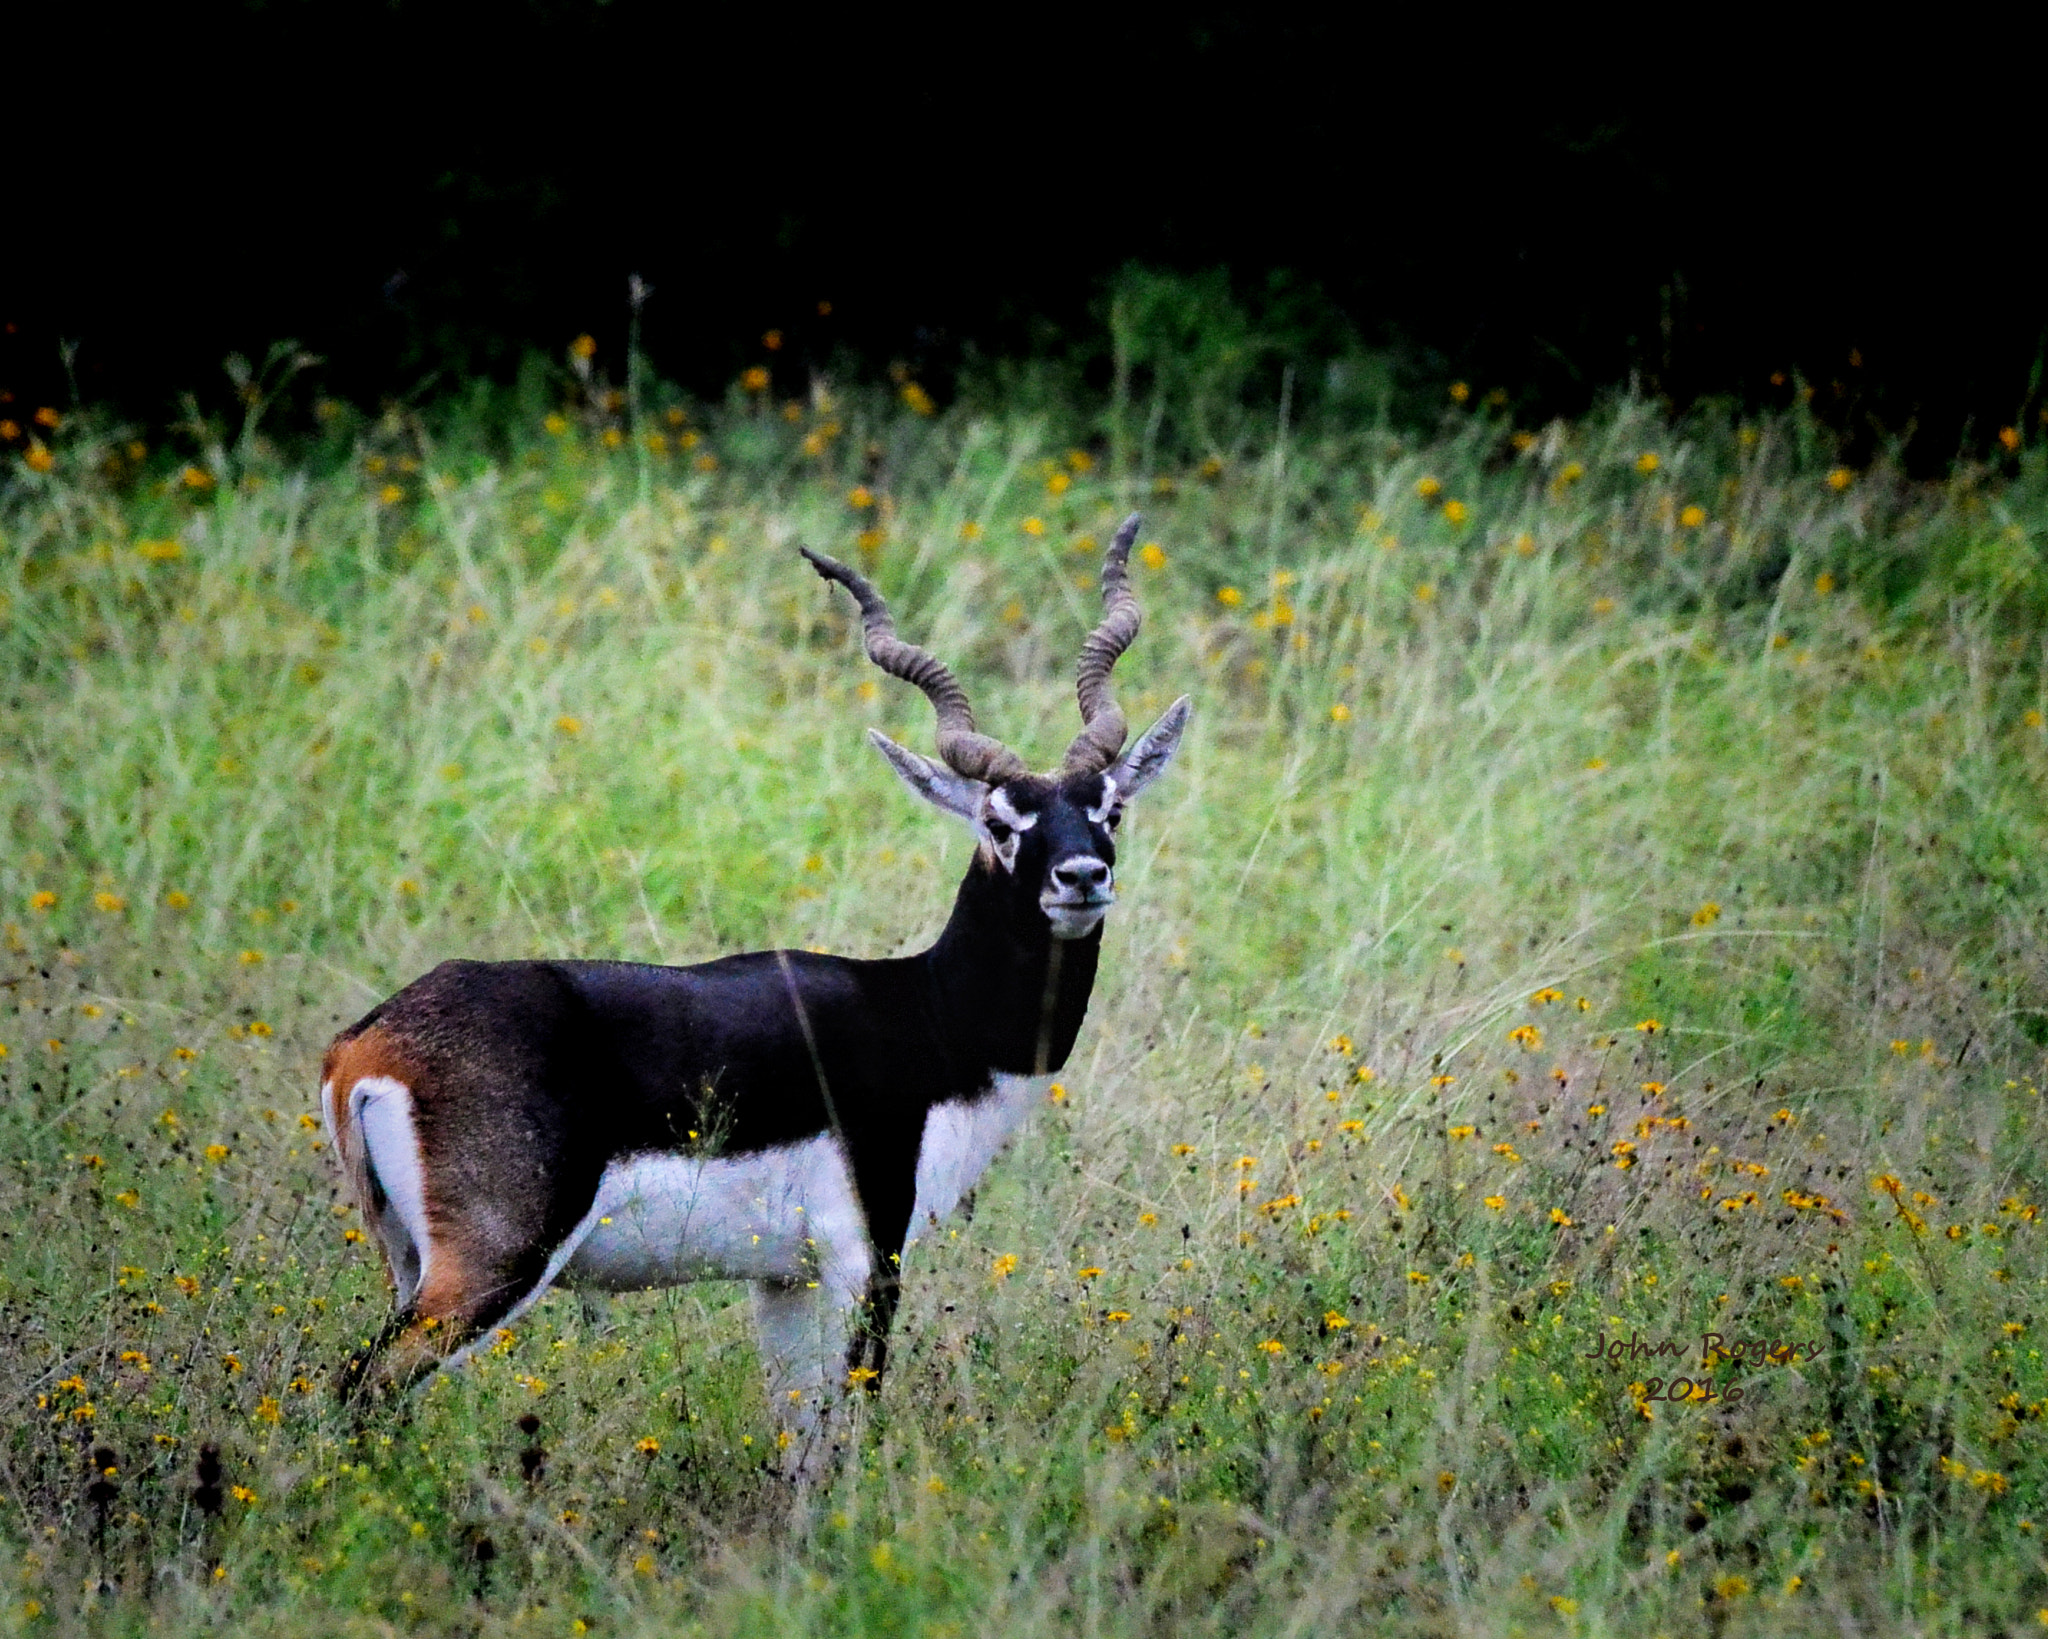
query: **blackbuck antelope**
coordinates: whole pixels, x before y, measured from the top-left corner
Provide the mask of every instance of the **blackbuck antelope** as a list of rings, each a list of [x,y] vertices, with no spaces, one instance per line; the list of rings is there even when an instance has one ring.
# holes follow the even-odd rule
[[[323,1063],[322,1102],[334,1149],[387,1262],[397,1310],[380,1335],[342,1369],[342,1390],[401,1386],[458,1357],[488,1328],[511,1322],[555,1283],[627,1291],[714,1277],[749,1280],[780,1445],[806,1473],[829,1445],[829,1408],[849,1384],[879,1385],[905,1245],[946,1216],[1039,1101],[1074,1046],[1094,981],[1123,808],[1168,766],[1190,715],[1184,696],[1129,748],[1109,675],[1141,624],[1126,565],[1140,520],[1133,515],[1114,536],[1102,574],[1104,617],[1082,646],[1076,685],[1084,725],[1053,774],[1036,775],[1003,743],[978,733],[965,691],[943,662],[897,637],[887,604],[858,572],[805,549],[818,574],[847,588],[860,609],[868,659],[927,694],[937,712],[937,762],[870,731],[872,742],[914,794],[972,827],[978,843],[943,934],[922,954],[871,961],[789,950],[737,955],[682,968],[603,961],[447,961],[337,1036]]]

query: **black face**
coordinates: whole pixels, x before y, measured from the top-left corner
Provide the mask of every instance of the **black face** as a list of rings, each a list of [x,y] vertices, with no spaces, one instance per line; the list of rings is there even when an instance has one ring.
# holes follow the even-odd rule
[[[1096,931],[1114,900],[1115,832],[1121,820],[1123,802],[1112,778],[1097,773],[1062,782],[1036,777],[1012,781],[989,792],[980,822],[997,867],[1009,875],[1020,893],[1032,892],[1056,939],[1078,939]]]

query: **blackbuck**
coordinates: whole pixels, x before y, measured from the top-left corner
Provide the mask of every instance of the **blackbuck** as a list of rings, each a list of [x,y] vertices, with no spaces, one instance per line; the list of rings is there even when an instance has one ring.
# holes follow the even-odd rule
[[[805,549],[817,574],[848,589],[860,610],[868,659],[925,692],[937,712],[937,761],[870,731],[872,742],[913,793],[971,827],[978,842],[943,933],[920,955],[868,960],[790,950],[734,955],[686,968],[584,960],[446,961],[338,1035],[323,1063],[322,1101],[335,1152],[387,1263],[397,1307],[384,1331],[341,1369],[342,1392],[400,1387],[461,1356],[488,1329],[512,1322],[554,1284],[632,1291],[714,1277],[749,1281],[778,1437],[797,1473],[808,1472],[830,1444],[829,1410],[851,1384],[879,1386],[906,1245],[947,1216],[1045,1093],[1076,1042],[1095,978],[1103,921],[1114,900],[1115,835],[1125,806],[1168,766],[1190,715],[1184,696],[1130,747],[1109,674],[1141,625],[1126,563],[1140,520],[1133,515],[1115,535],[1102,572],[1103,618],[1081,648],[1076,685],[1084,725],[1054,773],[1037,775],[1005,744],[977,732],[966,693],[947,666],[897,636],[886,602],[858,572]]]

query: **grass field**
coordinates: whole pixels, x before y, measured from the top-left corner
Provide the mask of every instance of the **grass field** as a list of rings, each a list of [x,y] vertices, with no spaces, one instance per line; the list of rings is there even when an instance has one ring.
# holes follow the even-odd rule
[[[323,407],[325,439],[287,459],[259,431],[192,426],[179,453],[144,450],[87,414],[22,433],[0,486],[0,1396],[0,1631],[352,1633],[2017,1633],[2048,1621],[2043,1105],[2048,471],[2025,449],[1932,486],[1841,466],[1808,414],[1668,416],[1633,398],[1529,433],[1464,399],[1426,436],[1327,419],[1162,416],[1141,404],[1032,415],[933,410],[918,390],[784,402],[741,386],[724,405],[647,409],[572,379],[498,426]],[[443,956],[603,955],[680,962],[773,943],[885,955],[937,931],[967,840],[906,799],[862,737],[870,723],[929,748],[925,702],[875,675],[796,541],[863,562],[913,635],[960,665],[992,730],[1049,762],[1078,725],[1067,681],[1108,530],[1134,504],[1149,513],[1137,574],[1148,622],[1118,681],[1136,722],[1187,690],[1198,709],[1181,761],[1133,815],[1094,1008],[1060,1091],[947,1234],[916,1248],[887,1392],[863,1410],[859,1455],[799,1509],[775,1479],[741,1290],[713,1284],[583,1308],[557,1295],[410,1409],[359,1428],[333,1407],[329,1370],[385,1313],[382,1272],[339,1193],[312,1109],[317,1060],[332,1031]]]

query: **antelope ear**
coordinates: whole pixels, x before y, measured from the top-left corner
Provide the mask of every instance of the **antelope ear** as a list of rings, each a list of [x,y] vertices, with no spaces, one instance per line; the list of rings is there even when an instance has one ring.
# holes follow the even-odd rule
[[[1150,726],[1107,772],[1115,782],[1119,797],[1133,799],[1164,771],[1176,753],[1191,713],[1191,699],[1182,695]]]
[[[985,799],[991,787],[984,782],[958,774],[950,768],[903,747],[872,728],[867,735],[906,786],[920,798],[947,813],[978,827]]]

